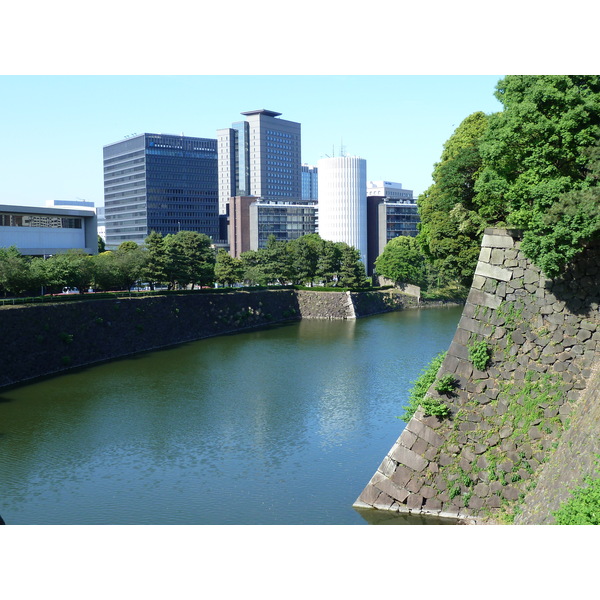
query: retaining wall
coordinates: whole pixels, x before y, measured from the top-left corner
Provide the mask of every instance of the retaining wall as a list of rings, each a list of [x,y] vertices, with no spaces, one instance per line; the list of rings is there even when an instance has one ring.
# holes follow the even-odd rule
[[[302,318],[349,319],[414,305],[414,298],[387,292],[370,292],[365,294],[333,293],[289,290],[285,289],[234,293],[206,293],[128,298],[36,305],[7,306],[0,309],[0,332],[4,341],[4,351],[0,355],[0,388],[75,368],[137,353],[166,347],[217,335],[227,334]]]
[[[591,471],[593,454],[599,450],[596,394],[582,396],[600,356],[600,248],[591,246],[559,280],[548,280],[520,251],[519,231],[488,229],[485,233],[472,287],[456,332],[437,377],[452,374],[458,386],[450,396],[437,394],[434,384],[426,394],[447,404],[452,412],[447,420],[425,415],[419,408],[356,501],[357,507],[482,520],[494,519],[527,523],[552,521],[551,510],[556,509],[568,486],[582,481]],[[490,363],[480,371],[472,365],[469,348],[474,342],[485,340],[490,352]],[[577,439],[579,455],[569,452],[559,461],[561,440]],[[554,465],[555,478],[543,476],[547,466]],[[562,485],[564,470],[572,474]]]

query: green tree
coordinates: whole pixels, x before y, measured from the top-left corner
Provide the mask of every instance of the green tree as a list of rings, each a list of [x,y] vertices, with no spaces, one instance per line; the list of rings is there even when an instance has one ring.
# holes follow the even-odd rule
[[[341,248],[333,242],[324,239],[317,261],[316,270],[316,277],[322,281],[327,286],[333,286],[337,285],[338,279],[338,275],[341,265]]]
[[[215,270],[215,278],[217,282],[225,286],[230,286],[243,280],[244,268],[241,259],[233,257],[226,251],[223,249],[219,249],[216,257]]]
[[[41,262],[35,263],[39,274],[54,291],[59,291],[64,287],[69,287],[78,288],[80,294],[85,293],[95,277],[95,263],[92,257],[82,250],[76,249],[72,249],[64,253],[54,255]]]
[[[106,247],[104,239],[99,235],[98,236],[98,253],[104,252],[106,249]]]
[[[18,295],[34,288],[37,282],[30,268],[30,261],[19,252],[15,245],[8,248],[0,248],[0,287],[6,296],[9,293]]]
[[[152,230],[151,233],[145,238],[146,262],[142,271],[141,277],[150,284],[152,291],[156,284],[164,283],[168,282],[168,277],[166,271],[166,263],[167,259],[164,238],[162,234]]]
[[[407,236],[398,236],[387,243],[381,255],[376,259],[375,264],[377,273],[395,282],[408,283],[424,287],[427,282],[427,276],[425,259],[415,238]]]
[[[435,166],[433,174],[434,184],[418,198],[420,222],[417,240],[423,253],[436,272],[439,286],[455,282],[464,285],[470,285],[476,265],[482,233],[487,223],[475,203],[475,186],[482,164],[479,147],[487,128],[488,118],[483,112],[477,112],[465,118],[445,144],[440,161]]]
[[[597,186],[597,180],[589,176],[590,164],[589,150],[596,144],[600,131],[600,76],[527,75],[523,76],[508,76],[499,81],[495,95],[503,106],[503,111],[490,115],[487,129],[479,146],[483,164],[476,182],[474,202],[482,216],[491,221],[502,221],[525,230],[522,250],[550,276],[555,276],[569,259],[582,249],[581,241],[598,231],[595,225],[585,231],[580,222],[589,214],[589,205],[580,211],[575,206],[587,195],[571,195]],[[561,249],[553,251],[552,230],[559,225]],[[561,205],[568,194],[570,206],[563,211]]]
[[[340,286],[352,288],[359,288],[368,286],[369,282],[366,276],[365,268],[360,259],[360,254],[357,249],[343,242],[336,243],[340,250],[340,268],[338,276],[338,282]]]
[[[312,284],[317,277],[317,265],[325,244],[318,234],[307,234],[289,242],[289,249],[291,256],[291,264],[293,275],[294,284]]]

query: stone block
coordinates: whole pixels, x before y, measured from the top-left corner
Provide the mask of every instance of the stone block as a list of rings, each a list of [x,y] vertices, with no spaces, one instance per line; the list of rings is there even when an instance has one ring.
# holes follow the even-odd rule
[[[421,438],[433,446],[437,448],[441,447],[444,441],[444,439],[433,430],[422,422],[414,418],[407,424],[407,428]]]
[[[413,451],[398,445],[390,453],[390,457],[397,462],[406,466],[418,472],[422,471],[427,465],[427,461]],[[413,419],[411,423],[415,420]]]
[[[477,306],[484,306],[492,309],[496,309],[502,304],[502,299],[494,294],[489,293],[486,291],[472,289],[469,294],[467,301]]]
[[[507,235],[489,234],[484,233],[482,241],[482,248],[515,248],[515,243],[513,238]]]
[[[413,433],[405,428],[399,438],[399,443],[406,448],[411,449],[418,437]]]
[[[472,282],[472,287],[476,289],[482,289],[485,283],[486,279],[483,277],[479,275],[475,275]],[[480,259],[481,261],[481,256]]]
[[[448,350],[448,354],[464,360],[469,360],[469,354],[468,349],[463,345],[455,343],[457,342],[452,342]]]
[[[437,493],[437,492],[433,487],[424,485],[426,486],[421,486],[420,493],[423,497],[423,498],[428,499],[433,498]]]
[[[407,508],[410,510],[417,510],[421,509],[423,502],[423,497],[419,494],[410,494],[406,501]]]
[[[384,476],[389,477],[393,474],[397,466],[395,462],[387,456],[386,456],[379,467],[378,471],[380,471]]]
[[[405,488],[401,488],[394,484],[391,480],[386,478],[378,482],[375,487],[388,496],[392,499],[400,502],[404,502],[409,493]]]
[[[378,498],[381,494],[381,491],[372,485],[370,483],[362,492],[358,498],[355,504],[359,505],[363,504],[369,506],[374,506]]]
[[[406,490],[411,493],[418,493],[423,485],[424,483],[423,479],[419,476],[411,478],[411,480],[404,486]]]
[[[431,498],[427,498],[423,507],[423,509],[429,511],[433,512],[437,512],[441,511],[442,507],[442,501],[437,498],[433,497]]]
[[[507,282],[511,280],[513,276],[513,274],[511,270],[481,262],[478,263],[474,274],[494,279]]]
[[[429,446],[428,442],[422,438],[418,438],[413,445],[411,449],[413,451],[417,454],[421,456],[423,456],[428,448]]]
[[[382,510],[389,510],[394,503],[394,499],[385,493],[381,493],[373,504],[373,507]]]
[[[519,498],[520,492],[516,487],[512,486],[507,486],[503,488],[502,493],[503,497],[508,500],[512,501],[520,499]]]
[[[398,465],[395,471],[390,478],[396,485],[400,487],[404,487],[412,477],[415,472],[403,465]]]

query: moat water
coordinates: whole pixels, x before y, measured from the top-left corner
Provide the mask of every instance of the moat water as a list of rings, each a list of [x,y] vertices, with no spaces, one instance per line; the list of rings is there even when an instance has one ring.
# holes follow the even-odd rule
[[[351,321],[308,320],[235,335],[213,338],[106,363],[0,393],[0,514],[8,524],[330,524],[433,524],[437,521],[393,516],[381,511],[357,511],[351,507],[405,426],[400,419],[412,383],[435,354],[447,349],[456,330],[462,307],[400,311]]]

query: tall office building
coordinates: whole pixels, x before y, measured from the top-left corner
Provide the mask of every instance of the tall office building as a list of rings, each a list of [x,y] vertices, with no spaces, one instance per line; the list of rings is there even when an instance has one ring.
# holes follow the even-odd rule
[[[319,234],[323,239],[335,242],[344,242],[354,247],[359,251],[363,264],[367,266],[367,210],[366,191],[367,187],[366,170],[366,160],[358,157],[343,156],[339,157],[322,159],[318,162]]]
[[[165,235],[184,230],[194,231],[208,235],[215,241],[219,238],[217,167],[217,140],[173,135],[146,133],[103,147],[106,238],[107,249],[115,248],[124,241],[143,243],[145,238],[153,230]]]
[[[240,113],[246,117],[246,121],[233,123],[230,128],[217,130],[219,165],[219,214],[226,214],[230,198],[238,196],[255,196],[268,200],[298,201],[302,198],[301,177],[301,127],[299,123],[278,118],[282,113],[262,109]]]

